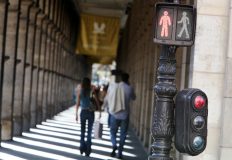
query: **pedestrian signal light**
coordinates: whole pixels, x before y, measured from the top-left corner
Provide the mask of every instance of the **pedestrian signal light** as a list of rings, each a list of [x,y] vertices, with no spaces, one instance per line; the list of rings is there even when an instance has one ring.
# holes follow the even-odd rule
[[[170,3],[157,3],[155,7],[155,29],[154,42],[162,44],[171,45],[187,46],[191,46],[193,44],[195,35],[195,23],[196,11],[194,7],[189,5],[182,5]]]
[[[207,137],[207,126],[208,106],[208,102],[207,97],[205,93],[198,89],[186,89],[179,92],[176,97],[175,120],[175,145],[177,150],[182,153],[186,153],[193,156],[197,155],[204,151],[205,147],[206,147]]]

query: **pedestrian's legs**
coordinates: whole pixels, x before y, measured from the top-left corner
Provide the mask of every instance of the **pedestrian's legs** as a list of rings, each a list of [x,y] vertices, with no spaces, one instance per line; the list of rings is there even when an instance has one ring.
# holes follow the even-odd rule
[[[122,120],[121,121],[121,126],[120,124],[121,129],[120,134],[120,140],[118,152],[118,158],[122,158],[122,156],[123,146],[124,146],[127,134],[129,122],[129,117],[126,118],[128,119]]]
[[[115,119],[113,115],[111,115],[110,124],[110,129],[111,139],[113,151],[112,150],[111,156],[113,157],[115,156],[115,152],[117,148],[116,134],[117,134],[119,124],[119,120]]]
[[[88,115],[88,132],[86,146],[87,146],[86,155],[87,156],[89,156],[91,152],[91,148],[92,142],[91,143],[92,135],[92,131],[94,120],[94,112],[90,111],[87,112],[89,112]]]
[[[80,149],[81,155],[84,151],[85,153],[86,148],[85,139],[84,141],[85,137],[85,131],[86,119],[86,115],[85,110],[82,110],[80,114],[81,126],[81,134],[80,145]]]
[[[108,113],[108,126],[110,129],[110,123],[111,115],[112,114]]]

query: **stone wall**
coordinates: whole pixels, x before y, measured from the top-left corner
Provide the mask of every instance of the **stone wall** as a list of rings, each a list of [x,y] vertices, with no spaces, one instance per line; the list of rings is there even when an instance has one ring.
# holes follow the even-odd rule
[[[193,157],[187,156],[181,156],[181,159],[188,160],[227,160],[231,159],[231,148],[232,146],[230,133],[231,129],[231,125],[229,125],[229,115],[231,115],[231,71],[227,68],[231,66],[231,60],[230,51],[229,43],[231,43],[231,23],[229,28],[229,17],[230,1],[226,0],[218,1],[196,0],[195,4],[197,7],[197,18],[196,37],[195,44],[192,48],[190,63],[190,68],[189,83],[188,87],[193,88],[200,88],[207,94],[209,103],[208,104],[208,129],[207,146],[204,152],[198,156]],[[228,39],[230,40],[228,44]]]
[[[82,77],[86,74],[83,67],[86,63],[85,58],[79,58],[74,52],[76,41],[79,15],[73,6],[72,1],[62,0],[2,0],[0,3],[0,11],[1,15],[0,26],[0,60],[1,65],[0,69],[1,77],[0,82],[1,126],[2,140],[9,140],[14,136],[21,135],[23,131],[28,131],[30,127],[35,127],[35,125],[51,117],[74,103],[72,99],[72,94],[75,87]],[[72,21],[74,17],[76,20]]]

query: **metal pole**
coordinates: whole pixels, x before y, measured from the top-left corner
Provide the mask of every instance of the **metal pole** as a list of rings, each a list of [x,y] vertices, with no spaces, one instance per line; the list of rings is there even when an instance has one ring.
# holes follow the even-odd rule
[[[159,61],[158,74],[158,82],[154,88],[156,95],[156,100],[155,111],[153,116],[152,133],[153,143],[151,147],[152,151],[152,155],[147,159],[152,160],[173,160],[170,156],[170,152],[172,143],[172,138],[174,134],[174,103],[173,98],[177,91],[175,83],[176,65],[175,53],[176,51],[176,46],[163,46],[161,52]]]
[[[172,147],[172,138],[174,134],[174,101],[173,99],[177,91],[175,82],[176,68],[176,60],[175,58],[176,46],[171,46],[163,45],[161,51],[159,62],[158,71],[158,83],[155,85],[154,90],[156,94],[156,102],[154,110],[153,120],[151,132],[153,141],[151,148],[152,153],[147,160],[174,160],[170,156],[170,151]],[[165,0],[165,2],[174,3],[179,3],[179,0]]]

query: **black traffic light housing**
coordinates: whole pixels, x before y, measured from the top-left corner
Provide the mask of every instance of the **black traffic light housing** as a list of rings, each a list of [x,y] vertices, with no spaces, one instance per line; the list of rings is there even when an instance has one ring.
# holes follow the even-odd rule
[[[176,97],[175,120],[175,145],[177,150],[182,153],[186,153],[193,156],[197,155],[204,151],[207,141],[207,126],[208,106],[208,102],[206,94],[202,91],[198,89],[194,89],[193,88],[189,89],[185,89],[179,92]]]
[[[156,43],[170,45],[185,46],[189,46],[193,45],[195,37],[196,14],[196,8],[190,5],[183,5],[171,3],[157,3],[155,7],[155,15],[154,19],[155,23],[154,27],[154,42]]]

